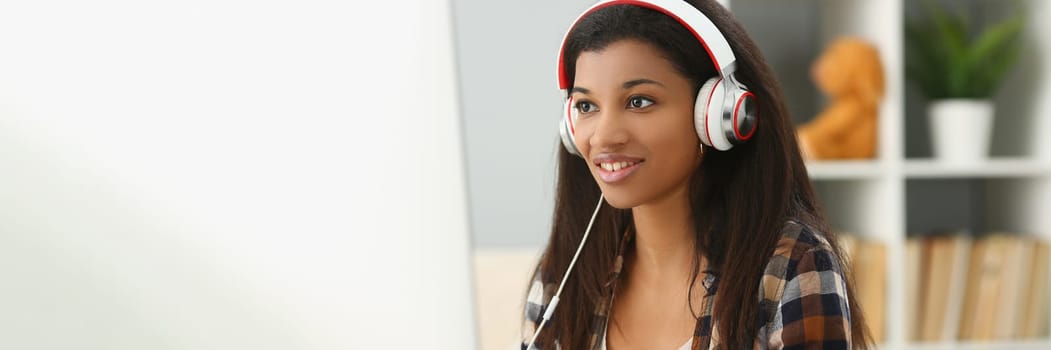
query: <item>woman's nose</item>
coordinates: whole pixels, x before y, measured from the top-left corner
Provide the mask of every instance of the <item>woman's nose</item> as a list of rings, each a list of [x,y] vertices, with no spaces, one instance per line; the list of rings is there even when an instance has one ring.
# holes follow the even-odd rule
[[[615,111],[611,112],[602,111],[596,118],[593,131],[588,140],[589,145],[592,150],[606,151],[613,150],[618,148],[629,140],[629,134],[624,124],[623,116]]]

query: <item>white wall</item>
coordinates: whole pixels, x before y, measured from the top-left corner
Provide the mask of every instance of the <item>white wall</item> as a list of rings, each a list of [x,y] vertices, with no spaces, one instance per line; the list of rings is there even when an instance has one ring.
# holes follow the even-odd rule
[[[0,349],[306,349],[473,348],[466,198],[451,24],[447,2],[429,0],[348,4],[341,1],[291,1],[269,2],[226,0],[155,2],[103,1],[7,1],[0,3]]]
[[[473,237],[476,245],[482,247],[507,246],[539,246],[546,242],[549,235],[554,197],[556,151],[559,146],[557,126],[558,112],[563,102],[556,85],[556,66],[558,46],[566,31],[578,14],[594,2],[587,0],[494,1],[490,0],[453,0],[463,108]]]

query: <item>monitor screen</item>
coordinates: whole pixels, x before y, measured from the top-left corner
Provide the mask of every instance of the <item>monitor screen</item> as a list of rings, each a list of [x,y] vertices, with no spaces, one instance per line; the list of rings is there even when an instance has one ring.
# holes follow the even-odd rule
[[[446,1],[350,2],[195,0],[156,3],[103,0],[90,2],[25,2],[0,4],[0,220],[0,345],[4,349],[475,349],[467,205],[450,8]]]

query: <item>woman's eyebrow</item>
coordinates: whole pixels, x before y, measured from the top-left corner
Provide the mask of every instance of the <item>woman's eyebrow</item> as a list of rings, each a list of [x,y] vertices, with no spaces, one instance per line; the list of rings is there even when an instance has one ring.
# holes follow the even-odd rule
[[[629,89],[636,86],[644,84],[654,84],[663,87],[665,86],[661,83],[654,80],[643,78],[639,78],[628,81],[622,84],[622,89]],[[585,94],[590,94],[590,90],[584,87],[574,86],[570,91],[570,93],[577,92]]]
[[[629,89],[636,86],[643,84],[654,84],[663,87],[665,86],[659,82],[650,79],[640,78],[641,79],[636,79],[625,82],[622,86],[623,89]]]

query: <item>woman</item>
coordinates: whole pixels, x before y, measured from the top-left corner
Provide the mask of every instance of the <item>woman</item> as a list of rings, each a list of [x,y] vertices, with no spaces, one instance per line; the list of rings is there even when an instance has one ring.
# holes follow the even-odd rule
[[[538,265],[527,298],[522,346],[546,349],[624,349],[867,348],[871,341],[835,238],[821,214],[803,163],[780,89],[757,47],[728,12],[714,1],[601,1],[583,14],[567,33],[559,59],[559,79],[567,100],[559,162],[553,232]]]

